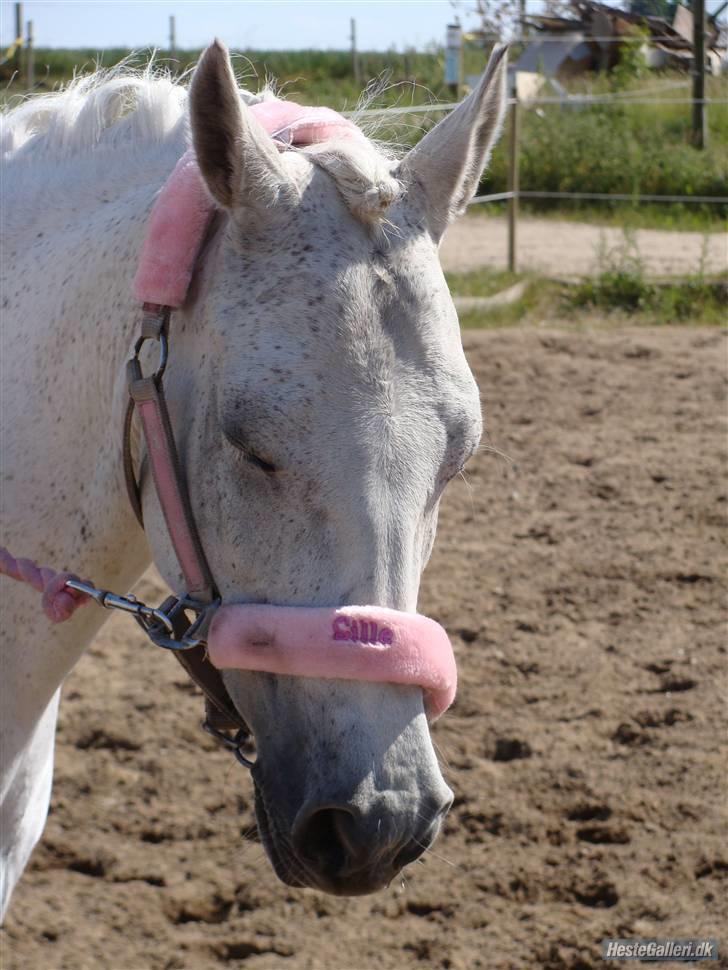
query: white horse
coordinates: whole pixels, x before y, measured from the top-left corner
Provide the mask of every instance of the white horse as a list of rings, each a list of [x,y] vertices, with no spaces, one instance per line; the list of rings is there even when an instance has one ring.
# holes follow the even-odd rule
[[[477,89],[399,162],[365,139],[280,152],[246,107],[256,98],[237,89],[226,50],[216,42],[203,54],[188,91],[168,80],[120,75],[79,81],[62,93],[31,99],[3,117],[2,384],[3,543],[16,554],[90,577],[99,586],[124,591],[154,562],[174,591],[183,584],[149,475],[142,485],[145,532],[138,525],[126,496],[119,446],[126,393],[125,370],[139,315],[131,287],[150,206],[191,139],[206,183],[219,211],[186,304],[172,320],[173,350],[165,382],[170,412],[203,546],[224,600],[318,606],[367,602],[412,611],[434,538],[439,496],[477,446],[481,431],[479,395],[462,350],[458,321],[438,260],[438,244],[448,224],[472,196],[503,118],[505,57],[498,49]],[[430,845],[453,798],[437,767],[420,688],[252,673],[225,671],[226,688],[255,734],[259,759],[253,773],[259,828],[275,871],[286,883],[354,895],[379,889]],[[31,588],[3,581],[2,748],[0,775],[3,911],[44,827],[52,783],[54,738],[61,684],[108,615],[91,605],[61,625],[49,625]]]

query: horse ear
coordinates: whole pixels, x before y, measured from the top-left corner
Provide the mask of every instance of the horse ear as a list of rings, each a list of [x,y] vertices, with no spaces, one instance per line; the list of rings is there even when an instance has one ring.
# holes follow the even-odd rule
[[[474,194],[492,148],[500,132],[506,105],[506,82],[507,46],[498,46],[494,48],[483,76],[478,85],[463,102],[431,130],[406,156],[400,167],[400,178],[423,193],[429,229],[438,241],[450,222],[461,213]]]
[[[189,107],[192,139],[201,173],[212,196],[225,209],[234,209],[244,207],[269,208],[293,187],[283,167],[273,140],[258,122],[241,99],[227,49],[219,40],[215,40],[204,52],[196,68],[190,88]]]

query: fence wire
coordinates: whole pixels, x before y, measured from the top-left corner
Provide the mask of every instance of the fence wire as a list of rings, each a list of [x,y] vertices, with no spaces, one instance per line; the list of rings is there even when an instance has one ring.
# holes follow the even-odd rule
[[[617,92],[603,95],[577,95],[536,97],[523,100],[512,98],[507,98],[507,105],[511,106],[516,103],[525,110],[537,105],[552,105],[571,106],[579,104],[657,105],[684,105],[703,104],[707,106],[728,104],[728,98],[707,98],[703,99],[683,98],[632,98],[629,92]],[[437,113],[447,113],[458,107],[463,102],[434,102],[426,104],[407,106],[400,105],[380,108],[371,108],[341,112],[345,117],[354,118],[377,116]]]
[[[471,200],[469,205],[524,199],[543,200],[607,201],[641,203],[691,204],[728,205],[728,196],[682,195],[667,195],[628,193],[572,192],[524,190],[519,190],[477,195]],[[631,92],[616,92],[600,95],[578,95],[537,97],[522,101],[516,98],[508,98],[508,106],[517,105],[524,110],[541,105],[558,105],[569,107],[581,104],[588,105],[665,105],[728,105],[728,99],[718,98],[695,99],[691,98],[647,98],[634,96],[658,90],[654,88]],[[401,116],[411,114],[445,113],[453,110],[463,102],[442,102],[429,104],[366,109],[345,113],[348,117]],[[688,85],[689,81],[669,84],[670,89]]]
[[[467,204],[471,205],[486,202],[505,201],[516,198],[529,199],[572,199],[586,201],[660,202],[672,203],[723,204],[728,204],[728,196],[693,196],[614,193],[564,192],[520,190],[516,191],[509,191],[476,196]]]

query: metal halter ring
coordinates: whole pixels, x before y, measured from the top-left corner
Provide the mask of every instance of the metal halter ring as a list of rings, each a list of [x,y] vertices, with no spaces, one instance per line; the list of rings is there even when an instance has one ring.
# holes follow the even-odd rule
[[[143,309],[144,313],[141,325],[141,333],[134,346],[134,355],[132,359],[138,363],[141,350],[145,342],[149,340],[155,340],[159,342],[160,348],[160,355],[156,371],[152,375],[155,381],[161,380],[166,368],[168,360],[168,340],[167,333],[170,315],[170,308],[145,303]],[[141,377],[141,368],[139,364],[139,373]]]
[[[220,604],[219,598],[208,604],[198,602],[187,596],[180,597],[170,596],[164,601],[156,612],[164,616],[166,621],[162,626],[154,622],[141,623],[145,632],[156,646],[174,651],[190,650],[205,644],[207,631],[213,615]],[[195,618],[190,622],[186,612],[195,613]]]

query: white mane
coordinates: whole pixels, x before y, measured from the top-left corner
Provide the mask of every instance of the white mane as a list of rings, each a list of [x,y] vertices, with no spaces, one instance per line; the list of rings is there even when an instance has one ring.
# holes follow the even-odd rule
[[[5,159],[9,160],[22,149],[25,157],[39,158],[50,155],[56,158],[86,153],[104,139],[118,148],[122,143],[131,141],[162,142],[179,125],[184,115],[186,90],[168,76],[154,75],[149,71],[138,73],[127,68],[108,72],[98,71],[93,74],[75,79],[58,92],[32,96],[0,115],[0,151]]]
[[[5,163],[22,158],[24,165],[30,160],[64,160],[83,155],[100,146],[115,151],[147,145],[163,145],[178,138],[187,125],[187,89],[184,83],[150,68],[140,73],[123,65],[109,71],[99,70],[90,75],[77,78],[58,92],[31,96],[17,106],[0,112],[0,157]],[[399,193],[399,184],[393,176],[391,159],[372,141],[349,139],[302,149],[308,157],[331,175],[352,212],[361,219],[375,219],[382,215]],[[241,99],[248,105],[274,96],[267,87],[257,95],[240,88]]]

